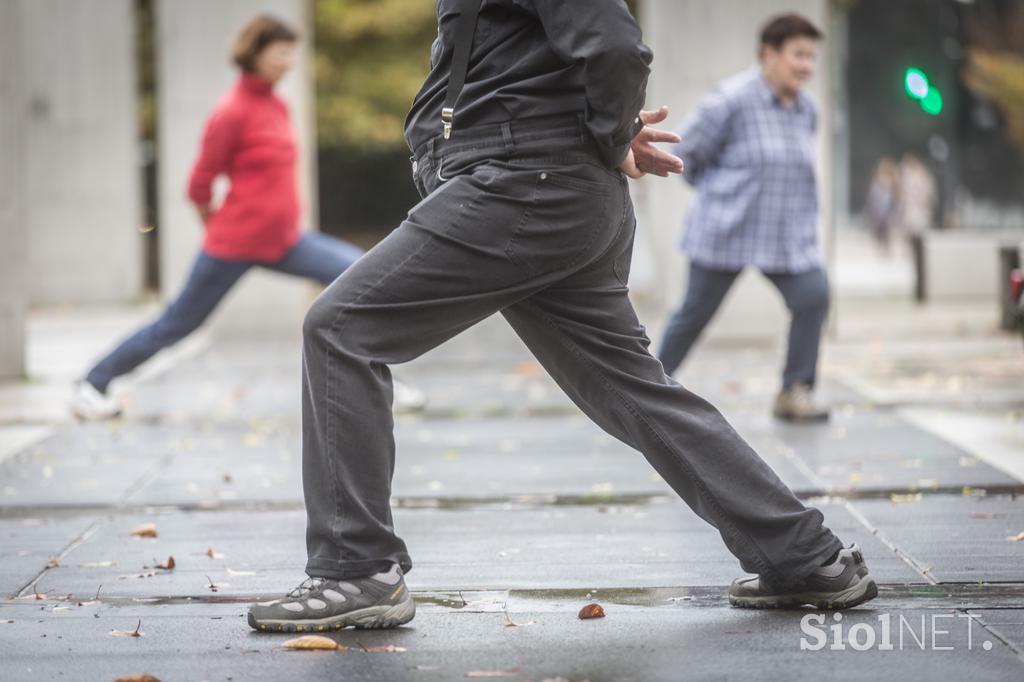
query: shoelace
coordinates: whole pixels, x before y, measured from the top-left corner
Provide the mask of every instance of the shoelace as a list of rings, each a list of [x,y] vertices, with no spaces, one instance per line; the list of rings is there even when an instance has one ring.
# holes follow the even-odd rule
[[[318,588],[326,579],[319,577],[310,577],[305,580],[287,594],[288,598],[299,598]]]

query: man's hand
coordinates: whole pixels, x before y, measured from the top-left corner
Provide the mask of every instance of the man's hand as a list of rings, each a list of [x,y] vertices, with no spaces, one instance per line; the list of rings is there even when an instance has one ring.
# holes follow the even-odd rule
[[[653,145],[657,142],[679,143],[680,138],[677,134],[649,127],[663,121],[668,117],[668,106],[662,106],[658,111],[640,111],[640,120],[646,125],[632,141],[629,153],[618,169],[631,178],[637,179],[649,173],[665,178],[671,173],[683,173],[683,161],[677,157],[662,151]]]

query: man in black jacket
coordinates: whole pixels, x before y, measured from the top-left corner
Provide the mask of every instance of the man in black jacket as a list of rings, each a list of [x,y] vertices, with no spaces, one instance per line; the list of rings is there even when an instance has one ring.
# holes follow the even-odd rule
[[[693,510],[716,528],[743,568],[759,575],[736,580],[730,588],[730,601],[737,606],[777,606],[808,603],[839,609],[872,599],[878,591],[856,546],[846,547],[823,525],[820,511],[804,506],[710,404],[675,383],[648,351],[649,342],[626,294],[635,220],[625,178],[682,172],[682,161],[655,148],[653,142],[677,142],[677,136],[647,127],[664,119],[668,111],[641,112],[652,55],[622,0],[440,0],[430,73],[406,120],[415,181],[424,198],[399,227],[335,282],[313,304],[304,322],[303,423],[303,480],[308,517],[306,580],[281,599],[250,607],[249,625],[263,631],[316,631],[346,627],[394,627],[412,619],[416,608],[401,576],[413,567],[404,543],[394,532],[389,499],[394,460],[390,365],[411,360],[499,311],[571,399],[607,432],[640,451]]]

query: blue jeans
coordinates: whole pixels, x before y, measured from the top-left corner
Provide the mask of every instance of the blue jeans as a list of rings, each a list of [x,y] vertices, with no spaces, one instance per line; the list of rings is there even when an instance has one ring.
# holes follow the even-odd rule
[[[786,362],[783,374],[783,388],[788,389],[797,384],[814,385],[822,330],[829,308],[829,288],[826,274],[821,268],[801,273],[763,273],[780,292],[792,316],[789,334]],[[691,348],[713,316],[741,271],[715,270],[691,262],[686,294],[682,306],[669,320],[660,348],[659,357],[667,374],[672,375],[686,357]]]
[[[105,392],[112,380],[133,370],[161,350],[174,344],[187,336],[203,323],[229,291],[248,270],[255,265],[286,274],[309,278],[327,286],[363,255],[362,249],[348,243],[320,233],[306,232],[293,248],[279,261],[272,263],[259,263],[216,258],[201,251],[195,261],[190,274],[180,294],[155,321],[140,329],[120,344],[88,372],[86,380],[101,392]]]

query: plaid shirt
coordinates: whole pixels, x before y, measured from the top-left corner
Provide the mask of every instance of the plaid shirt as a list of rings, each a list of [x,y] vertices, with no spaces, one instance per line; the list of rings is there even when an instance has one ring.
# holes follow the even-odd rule
[[[817,202],[813,139],[818,117],[811,98],[801,91],[790,110],[781,104],[758,69],[728,79],[706,98],[681,129],[682,142],[673,151],[685,161],[684,178],[697,189],[697,199],[687,217],[683,249],[695,263],[712,269],[739,270],[749,265],[771,273],[798,273],[820,267],[822,261],[817,241]]]

